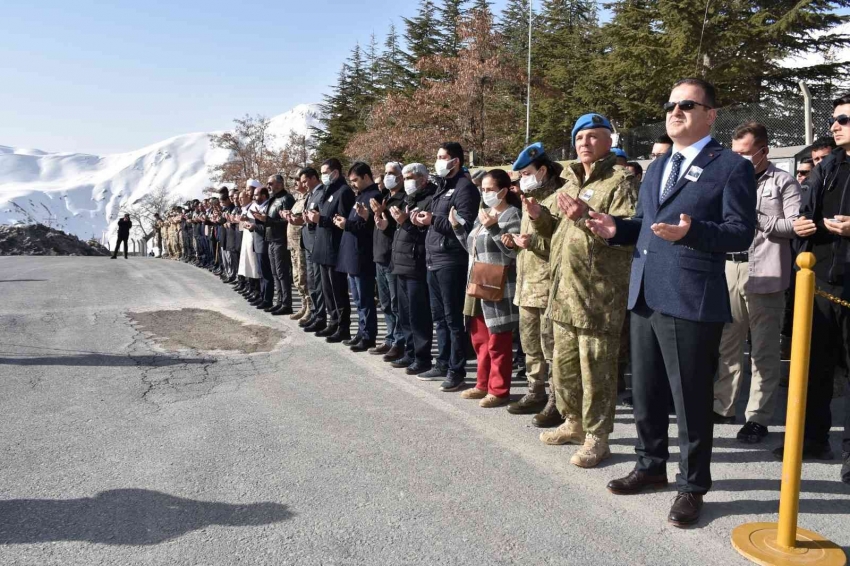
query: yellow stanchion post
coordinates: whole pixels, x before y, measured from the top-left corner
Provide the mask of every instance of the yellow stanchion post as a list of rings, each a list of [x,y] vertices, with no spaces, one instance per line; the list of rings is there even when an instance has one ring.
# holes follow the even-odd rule
[[[796,287],[791,360],[779,516],[779,523],[748,523],[735,528],[732,533],[732,544],[736,550],[751,561],[764,566],[807,565],[846,566],[846,555],[839,546],[813,532],[798,528],[797,524],[802,462],[803,439],[810,353],[815,280],[812,268],[815,264],[815,256],[809,252],[798,255],[797,264],[800,268],[796,276]]]

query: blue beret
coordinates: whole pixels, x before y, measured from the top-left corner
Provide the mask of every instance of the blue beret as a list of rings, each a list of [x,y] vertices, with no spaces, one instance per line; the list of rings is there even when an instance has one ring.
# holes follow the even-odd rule
[[[628,160],[628,156],[624,150],[620,148],[612,148],[611,150],[617,157],[621,157]]]
[[[513,171],[519,171],[527,167],[540,156],[545,155],[545,151],[542,142],[537,142],[525,148],[519,155],[513,165]]]
[[[613,132],[613,128],[609,120],[600,114],[590,113],[582,116],[577,120],[571,132],[573,144],[574,146],[577,133],[586,129],[605,128]]]

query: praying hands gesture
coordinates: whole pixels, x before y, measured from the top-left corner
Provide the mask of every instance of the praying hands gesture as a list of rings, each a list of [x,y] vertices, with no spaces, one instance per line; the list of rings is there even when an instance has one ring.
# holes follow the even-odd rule
[[[837,215],[831,219],[824,219],[824,224],[825,228],[834,234],[844,237],[850,236],[850,217],[841,215]]]
[[[362,219],[367,221],[369,217],[369,210],[364,204],[357,202],[354,206],[356,214]]]
[[[488,228],[498,223],[498,219],[499,214],[495,211],[489,212],[482,209],[479,213],[478,217],[480,224],[486,228]]]
[[[588,206],[582,201],[574,198],[565,193],[558,193],[557,198],[557,203],[559,208],[566,217],[573,221],[575,221],[583,217],[588,208]]]
[[[664,240],[671,242],[675,242],[680,240],[686,236],[691,226],[692,220],[690,216],[686,214],[680,214],[680,221],[678,225],[674,225],[662,223],[656,223],[651,225],[651,229],[655,235]]]
[[[532,220],[536,220],[540,216],[541,212],[541,207],[534,197],[525,197],[524,194],[521,198],[524,210],[529,216]]]
[[[403,212],[398,206],[394,206],[390,208],[390,213],[394,219],[399,225],[403,225],[409,218],[409,214],[408,207],[405,207],[405,210]]]
[[[346,225],[346,219],[340,215],[336,214],[333,218],[333,224],[339,229],[344,230]]]

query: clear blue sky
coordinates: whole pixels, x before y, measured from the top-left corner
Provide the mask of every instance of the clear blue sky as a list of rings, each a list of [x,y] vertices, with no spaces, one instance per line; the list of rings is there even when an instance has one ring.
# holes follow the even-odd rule
[[[51,0],[27,1],[1,0],[0,11],[0,145],[101,154],[133,150],[178,134],[225,129],[233,118],[249,113],[273,116],[301,103],[318,102],[335,80],[341,64],[357,40],[366,45],[373,30],[382,42],[392,20],[403,31],[401,16],[415,15],[418,0],[327,1],[323,0],[155,0],[141,1]],[[504,0],[493,3],[497,11],[504,5]]]

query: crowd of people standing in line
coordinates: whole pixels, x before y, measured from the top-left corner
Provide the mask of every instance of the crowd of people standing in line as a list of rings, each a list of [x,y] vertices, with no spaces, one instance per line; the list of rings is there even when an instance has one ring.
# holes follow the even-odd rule
[[[733,423],[743,377],[744,345],[749,335],[752,379],[739,442],[758,443],[767,437],[780,383],[780,361],[790,342],[795,254],[814,252],[817,287],[839,297],[850,298],[850,165],[850,94],[836,99],[830,127],[833,137],[814,145],[793,176],[770,162],[768,128],[752,120],[738,126],[727,149],[709,135],[717,114],[715,87],[699,78],[676,82],[665,104],[667,134],[656,140],[646,172],[612,144],[612,123],[596,112],[579,117],[571,133],[578,159],[563,165],[552,160],[539,142],[524,149],[513,165],[513,177],[501,169],[466,171],[464,149],[455,141],[439,145],[433,177],[423,163],[389,163],[379,173],[360,161],[345,169],[337,158],[301,170],[292,178],[274,174],[264,186],[256,180],[177,210],[158,224],[167,256],[211,269],[256,307],[274,315],[289,315],[303,330],[331,343],[379,356],[391,366],[490,408],[506,405],[510,413],[531,415],[546,444],[578,444],[570,463],[592,468],[610,456],[608,443],[625,366],[630,363],[633,412],[638,434],[635,470],[607,484],[613,494],[631,494],[667,484],[669,413],[677,415],[680,464],[669,522],[680,527],[696,524],[710,483],[713,425]],[[849,367],[850,317],[845,308],[818,295],[815,300],[803,458],[834,459],[829,440],[834,372]],[[510,402],[514,338],[518,334],[529,389],[520,399]],[[478,362],[475,386],[466,388],[466,360],[470,341]],[[846,422],[841,480],[850,484],[850,424]],[[386,320],[386,336],[378,337],[378,308]],[[302,298],[299,312],[292,309],[292,284]],[[357,320],[352,334],[350,301],[355,304]],[[436,359],[431,355],[434,334],[438,343]]]

